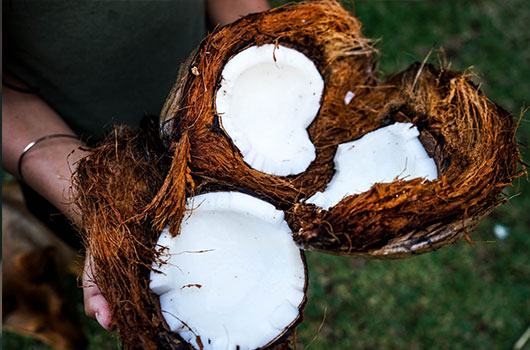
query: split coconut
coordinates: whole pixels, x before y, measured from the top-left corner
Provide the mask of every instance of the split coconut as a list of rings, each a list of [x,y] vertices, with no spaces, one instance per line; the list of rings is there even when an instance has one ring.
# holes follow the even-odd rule
[[[515,128],[512,116],[482,95],[477,86],[465,74],[435,68],[430,65],[415,64],[404,72],[381,83],[380,88],[372,90],[371,101],[374,124],[381,127],[397,123],[411,123],[418,128],[421,145],[436,165],[437,179],[432,179],[434,173],[425,173],[416,179],[397,177],[395,181],[375,184],[364,192],[347,196],[327,210],[305,203],[297,203],[287,215],[296,241],[304,248],[344,254],[353,254],[382,258],[400,258],[430,251],[454,242],[472,230],[482,218],[503,202],[502,188],[522,173],[517,170],[521,160],[515,141]]]
[[[366,109],[364,97],[376,83],[374,66],[376,51],[360,33],[361,24],[335,1],[317,1],[278,8],[267,12],[248,16],[213,33],[205,39],[184,67],[162,110],[163,138],[170,148],[175,136],[185,131],[190,135],[190,167],[199,186],[220,186],[245,192],[251,191],[281,208],[287,208],[297,201],[324,189],[333,176],[333,159],[338,144],[352,140],[375,128],[370,120],[363,117]],[[346,106],[344,99],[348,92],[355,95]]]
[[[157,243],[160,257],[152,268],[150,289],[159,295],[162,313],[171,330],[177,333],[196,349],[254,349],[267,347],[285,334],[300,319],[300,311],[305,302],[307,276],[303,254],[294,243],[290,229],[283,218],[284,214],[268,203],[251,196],[235,192],[216,192],[200,195],[188,200],[187,209],[179,235],[172,237],[168,229],[164,230]]]
[[[324,82],[313,62],[300,52],[280,45],[266,44],[262,46],[252,46],[238,53],[226,63],[222,71],[221,85],[216,93],[215,106],[221,125],[242,155],[243,160],[253,169],[269,174],[282,176],[299,174],[304,171],[315,158],[315,149],[306,130],[318,113]]]
[[[403,258],[437,249],[464,236],[479,220],[504,201],[501,190],[517,176],[520,157],[515,142],[512,116],[482,95],[468,75],[419,63],[389,79],[380,82],[375,71],[375,50],[360,32],[361,24],[334,1],[318,1],[288,6],[246,17],[209,35],[189,60],[163,107],[161,129],[146,127],[137,132],[121,128],[80,163],[76,176],[77,203],[82,210],[86,244],[94,259],[95,282],[108,301],[115,324],[126,348],[174,349],[212,345],[278,346],[299,319],[303,303],[299,248],[380,258]],[[282,261],[292,261],[287,278],[276,267],[270,282],[279,284],[287,293],[251,315],[223,314],[223,304],[239,304],[241,290],[263,291],[250,276],[241,287],[230,273],[255,261],[266,261],[280,249],[288,250]],[[253,241],[252,233],[277,224],[281,229],[277,236],[292,240],[274,247],[274,233],[261,235],[263,251],[246,257],[247,249],[228,254],[226,275],[216,274],[218,261],[213,253],[237,248],[233,241]],[[258,229],[229,229],[225,220],[220,224],[199,218],[220,216],[209,212],[211,196],[233,196],[226,191],[255,204],[223,204],[226,209],[221,219],[241,217],[257,223]],[[235,334],[254,335],[241,338],[221,334],[218,327],[224,316],[242,325],[248,317],[263,317],[259,325],[243,331],[230,325]],[[362,179],[365,157],[357,152],[364,145],[375,157],[370,160],[377,176]],[[400,152],[389,154],[384,145],[389,130],[397,129]],[[208,323],[207,300],[212,300],[219,310],[215,324]],[[160,303],[159,294],[182,298],[173,309]],[[393,158],[395,165],[384,177],[379,170],[389,162],[379,155]],[[276,219],[264,218],[257,207],[268,207]],[[384,135],[378,142],[365,141],[378,132]],[[194,222],[208,226],[203,230],[188,229]],[[227,292],[225,296],[206,293],[216,289]],[[217,230],[233,237],[218,240]],[[164,276],[175,276],[170,285]],[[190,279],[178,269],[190,272]]]

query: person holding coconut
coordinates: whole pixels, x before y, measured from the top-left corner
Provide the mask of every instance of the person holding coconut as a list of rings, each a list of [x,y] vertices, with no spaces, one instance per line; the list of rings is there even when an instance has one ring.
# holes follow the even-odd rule
[[[138,125],[143,113],[157,115],[174,80],[180,65],[206,33],[207,21],[212,26],[225,25],[247,14],[267,10],[269,6],[266,0],[209,0],[204,4],[200,1],[183,1],[136,3],[132,5],[122,2],[83,2],[74,6],[66,2],[43,3],[3,2],[5,30],[2,119],[2,165],[4,170],[21,180],[39,195],[43,197],[78,227],[81,223],[81,216],[73,205],[70,178],[76,167],[76,162],[86,154],[82,148],[83,144],[96,142],[113,123]],[[112,321],[108,305],[98,288],[91,281],[91,254],[87,252],[83,277],[85,311],[88,317],[95,318],[105,329],[112,330]],[[66,240],[75,243],[77,238],[72,230]]]

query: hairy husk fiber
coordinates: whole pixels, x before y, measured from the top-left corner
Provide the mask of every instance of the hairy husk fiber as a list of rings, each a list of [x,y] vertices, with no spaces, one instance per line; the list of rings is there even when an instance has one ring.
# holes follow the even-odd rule
[[[402,73],[384,82],[368,97],[373,110],[370,118],[373,124],[381,127],[394,122],[412,122],[420,131],[420,140],[437,165],[439,175],[437,180],[427,181],[416,179],[374,185],[370,190],[358,195],[348,196],[328,211],[320,211],[312,205],[295,204],[291,212],[296,241],[307,248],[343,254],[354,254],[382,258],[400,258],[434,250],[457,240],[474,228],[481,219],[504,201],[500,191],[519,175],[517,168],[521,160],[516,146],[514,122],[511,115],[482,95],[476,85],[469,80],[469,76],[457,72],[437,69],[430,65],[415,64]]]
[[[159,217],[160,211],[164,217],[171,217],[171,212],[165,212],[162,203],[164,190],[169,188],[178,204],[171,207],[181,211],[174,216],[178,222],[184,209],[186,192],[192,188],[192,182],[188,182],[186,159],[189,144],[186,137],[182,137],[173,158],[176,162],[171,163],[171,159],[162,148],[156,148],[158,135],[142,130],[138,132],[119,126],[103,144],[91,150],[91,155],[80,162],[76,174],[77,202],[82,211],[86,250],[92,254],[94,269],[91,283],[95,283],[109,303],[113,320],[123,341],[127,348],[155,349],[159,348],[186,349],[169,330],[163,319],[157,296],[149,290],[149,275],[152,261],[156,258],[154,247],[160,233],[154,229],[155,224],[166,220]],[[173,180],[164,182],[165,176],[168,172]]]
[[[91,154],[80,162],[75,178],[78,205],[82,213],[86,245],[94,260],[94,280],[109,303],[114,322],[125,346],[130,349],[189,348],[169,329],[162,316],[157,296],[149,290],[149,275],[152,262],[159,259],[154,248],[161,230],[168,224],[173,234],[178,234],[187,196],[218,190],[237,190],[264,199],[284,211],[295,238],[301,247],[339,254],[352,254],[378,258],[402,258],[433,250],[456,241],[472,229],[480,219],[504,201],[501,190],[519,175],[518,166],[521,160],[515,142],[515,128],[512,116],[482,95],[468,75],[418,63],[405,71],[384,81],[379,81],[374,71],[376,51],[361,34],[359,21],[351,17],[336,1],[324,0],[278,8],[265,13],[248,16],[209,35],[201,44],[185,66],[162,111],[162,129],[148,125],[136,131],[120,127],[99,146],[91,149]],[[225,131],[215,109],[215,97],[224,63],[250,45],[279,44],[295,48],[314,61],[326,83],[319,113],[307,131],[316,148],[316,160],[300,175],[283,177],[265,174],[249,168]],[[327,211],[303,201],[324,188],[334,175],[333,157],[339,144],[357,139],[369,132],[392,123],[411,121],[419,128],[421,141],[438,166],[439,178],[431,183],[419,179],[374,185],[369,191],[345,198]],[[350,104],[345,105],[344,96],[349,90],[356,94]],[[290,337],[281,341],[277,348],[289,346]]]
[[[333,159],[338,144],[356,137],[374,129],[370,121],[364,117],[364,98],[376,82],[374,72],[375,50],[361,34],[361,23],[334,1],[318,1],[295,6],[278,8],[269,12],[247,16],[234,24],[223,27],[204,40],[181,72],[183,77],[175,86],[167,100],[162,112],[162,119],[167,123],[163,134],[170,139],[185,131],[190,135],[190,165],[201,186],[225,187],[252,193],[269,201],[279,208],[287,209],[296,201],[324,188],[333,176]],[[316,149],[316,159],[305,172],[295,176],[284,177],[266,174],[253,169],[245,164],[240,153],[222,128],[220,119],[215,110],[215,95],[220,82],[222,68],[231,57],[250,46],[268,44],[279,44],[297,49],[302,52],[315,63],[325,82],[325,88],[318,115],[308,129],[310,137]],[[347,107],[344,103],[344,96],[349,91],[355,92],[356,97]]]

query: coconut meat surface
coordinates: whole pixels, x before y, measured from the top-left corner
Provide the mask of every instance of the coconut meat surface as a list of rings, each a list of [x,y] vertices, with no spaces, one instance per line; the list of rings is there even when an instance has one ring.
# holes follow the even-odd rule
[[[181,225],[181,233],[172,239],[167,229],[162,233],[156,247],[161,254],[161,261],[153,264],[150,286],[151,290],[160,296],[160,303],[163,315],[170,328],[196,349],[253,349],[263,347],[284,333],[299,317],[299,309],[305,300],[306,272],[301,252],[295,244],[282,212],[276,209],[270,204],[248,195],[234,192],[217,192],[197,196],[187,202],[188,211]]]
[[[339,145],[334,160],[336,173],[323,192],[318,192],[306,201],[327,210],[338,203],[345,197],[367,191],[373,184],[391,182],[397,179],[409,180],[415,178],[424,178],[429,181],[437,178],[437,168],[433,159],[429,157],[419,139],[419,131],[410,123],[396,123],[385,127],[381,128],[367,134],[357,140],[345,143]]]
[[[293,49],[279,45],[268,44],[261,46],[252,46],[240,52],[230,59],[224,67],[222,73],[221,85],[216,95],[216,110],[221,120],[221,124],[243,156],[243,160],[252,168],[270,174],[282,176],[302,173],[315,158],[315,149],[306,130],[319,111],[324,82],[314,63],[303,54]]]

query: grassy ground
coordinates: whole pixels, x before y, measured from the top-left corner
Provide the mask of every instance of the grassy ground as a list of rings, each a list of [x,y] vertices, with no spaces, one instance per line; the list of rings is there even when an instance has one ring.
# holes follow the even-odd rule
[[[401,261],[377,261],[346,258],[313,253],[308,254],[310,277],[309,300],[305,313],[305,321],[298,329],[298,348],[323,349],[511,349],[518,338],[530,324],[530,184],[523,178],[506,192],[517,196],[483,222],[473,234],[474,249],[463,241],[433,253]],[[381,52],[380,69],[384,75],[403,70],[412,62],[423,59],[431,47],[443,47],[453,68],[462,70],[472,66],[479,75],[483,90],[487,96],[517,116],[530,98],[530,8],[526,0],[440,1],[364,1],[355,2],[355,11],[363,23],[365,36],[381,39],[377,45]],[[85,326],[91,336],[91,349],[113,349],[118,347],[115,336],[99,330],[94,323],[87,321]],[[38,343],[5,333],[3,342],[6,349],[41,348]],[[530,119],[528,115],[522,120],[517,138],[523,145],[530,145]],[[504,240],[498,240],[492,232],[495,224],[503,224],[510,233]],[[530,151],[521,145],[524,161],[530,165]]]

